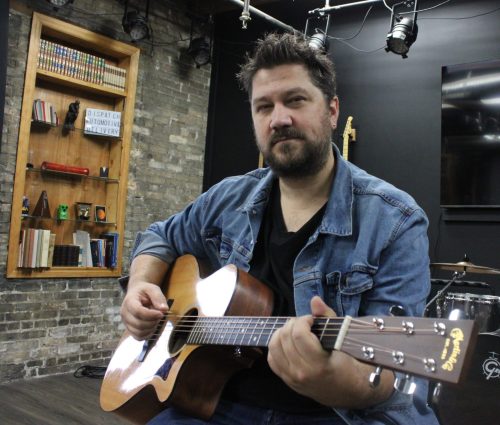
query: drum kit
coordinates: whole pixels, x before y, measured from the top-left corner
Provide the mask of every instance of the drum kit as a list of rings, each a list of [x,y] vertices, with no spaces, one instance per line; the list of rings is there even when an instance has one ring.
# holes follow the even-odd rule
[[[467,273],[494,275],[500,276],[500,270],[489,267],[476,265],[470,262],[466,256],[462,261],[455,263],[430,263],[433,269],[453,271],[452,277],[436,295],[427,303],[426,312],[432,311],[435,317],[453,319],[468,319],[476,321],[479,333],[469,370],[463,382],[457,385],[439,384],[431,385],[429,401],[437,415],[441,425],[487,425],[500,424],[500,296],[470,293],[447,292],[449,288],[460,281]]]

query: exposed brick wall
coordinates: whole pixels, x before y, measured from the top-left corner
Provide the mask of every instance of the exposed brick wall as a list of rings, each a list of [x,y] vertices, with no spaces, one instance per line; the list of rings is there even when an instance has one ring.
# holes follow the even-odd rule
[[[5,279],[10,217],[20,115],[29,34],[31,23],[30,6],[39,12],[62,17],[78,25],[123,41],[129,41],[121,28],[123,7],[118,1],[100,0],[81,0],[56,13],[49,8],[48,3],[16,0],[10,4],[9,37],[5,116],[0,155],[0,382],[72,371],[84,364],[105,365],[123,332],[119,312],[122,296],[115,279]],[[142,49],[136,98],[134,126],[129,169],[129,183],[125,226],[123,264],[127,272],[130,250],[136,233],[153,221],[161,219],[181,209],[201,192],[210,73],[210,66],[197,69],[185,52],[187,41],[175,43],[179,38],[189,39],[190,22],[186,15],[171,7],[156,2],[149,12],[155,43],[172,43],[152,48],[147,43],[138,43]],[[99,15],[90,15],[81,11],[98,11]]]

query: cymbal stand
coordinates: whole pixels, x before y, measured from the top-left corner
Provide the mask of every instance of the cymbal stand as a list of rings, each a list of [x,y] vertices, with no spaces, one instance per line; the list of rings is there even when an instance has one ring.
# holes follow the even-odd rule
[[[425,310],[426,314],[431,305],[436,301],[436,313],[439,318],[442,317],[441,313],[442,305],[444,300],[444,296],[449,287],[457,280],[463,278],[466,274],[466,270],[460,272],[456,271],[452,274],[452,279],[440,290],[436,294],[426,305]]]

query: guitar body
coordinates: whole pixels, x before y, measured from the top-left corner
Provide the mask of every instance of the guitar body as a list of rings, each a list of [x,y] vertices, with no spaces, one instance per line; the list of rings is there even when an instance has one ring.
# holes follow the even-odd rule
[[[182,331],[184,322],[193,323],[196,317],[211,316],[219,317],[240,315],[247,316],[271,316],[273,306],[272,293],[267,287],[248,274],[239,270],[235,266],[229,265],[203,279],[205,275],[203,266],[194,256],[186,255],[177,260],[172,267],[164,285],[164,293],[167,299],[174,300],[166,319],[159,327],[156,340],[145,349],[145,341],[137,341],[126,331],[109,364],[101,387],[100,400],[103,410],[117,413],[136,423],[145,423],[166,407],[172,405],[191,415],[205,419],[211,418],[226,382],[237,371],[250,366],[261,353],[258,349],[247,347],[237,351],[232,347],[226,346],[185,344],[190,332]]]

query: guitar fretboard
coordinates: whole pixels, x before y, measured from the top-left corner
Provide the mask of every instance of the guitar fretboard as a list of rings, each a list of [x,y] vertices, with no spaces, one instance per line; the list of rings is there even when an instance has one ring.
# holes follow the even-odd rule
[[[197,317],[188,322],[182,321],[179,330],[189,332],[187,340],[188,344],[207,345],[227,345],[261,347],[267,347],[271,338],[275,331],[283,326],[289,318],[283,317],[236,317],[233,319],[229,317],[220,318],[216,317]],[[329,318],[319,318],[315,320],[311,330],[318,338],[325,349],[329,350],[333,349],[343,321],[345,319]]]

